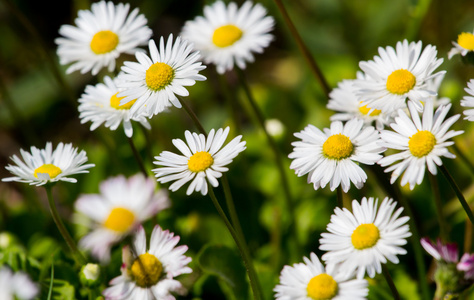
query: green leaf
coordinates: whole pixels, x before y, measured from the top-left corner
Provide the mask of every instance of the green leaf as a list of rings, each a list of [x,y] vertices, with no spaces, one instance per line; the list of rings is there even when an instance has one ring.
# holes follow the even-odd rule
[[[72,285],[67,281],[59,279],[54,279],[52,284],[51,282],[49,286],[53,285],[52,292],[53,290],[52,296],[52,300],[75,300],[75,289],[73,285]]]
[[[54,262],[51,266],[51,273],[50,284],[48,293],[48,297],[47,300],[51,300],[52,293],[54,280]]]
[[[202,248],[198,256],[198,262],[203,271],[213,275],[217,276],[222,283],[223,292],[227,294],[229,299],[249,299],[249,286],[246,280],[246,271],[241,258],[234,250],[226,246],[220,245],[210,245],[208,244]]]

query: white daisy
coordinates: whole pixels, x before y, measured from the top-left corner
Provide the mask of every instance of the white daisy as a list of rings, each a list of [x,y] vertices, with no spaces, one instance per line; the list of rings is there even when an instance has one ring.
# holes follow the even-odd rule
[[[127,180],[124,176],[119,176],[107,179],[100,184],[100,194],[89,194],[81,195],[75,203],[76,210],[90,218],[93,224],[87,224],[93,230],[79,241],[80,248],[91,250],[92,255],[102,262],[108,262],[110,258],[110,250],[113,245],[121,240],[143,222],[154,216],[160,211],[170,206],[170,202],[168,198],[167,191],[162,189],[155,193],[156,183],[152,178],[145,178],[140,174],[131,177]]]
[[[448,59],[451,59],[454,55],[459,54],[462,56],[465,56],[470,52],[474,51],[474,31],[473,33],[465,32],[461,32],[463,33],[459,34],[456,42],[452,42],[454,46],[448,53]]]
[[[470,121],[474,121],[474,79],[472,79],[467,83],[467,87],[464,90],[470,95],[468,96],[464,96],[462,100],[460,101],[460,105],[469,109],[464,110],[465,119],[469,120]]]
[[[186,22],[182,30],[182,37],[193,42],[195,46],[202,54],[206,64],[215,64],[218,73],[223,74],[225,71],[232,70],[235,63],[240,69],[245,69],[247,62],[254,62],[254,57],[253,53],[262,53],[274,37],[269,33],[273,28],[275,21],[271,16],[266,16],[266,9],[261,5],[246,1],[239,9],[235,2],[230,2],[227,6],[223,1],[218,1],[211,5],[204,7],[204,16],[198,16],[194,20]]]
[[[111,286],[103,291],[106,300],[160,299],[173,300],[176,298],[169,292],[179,292],[183,290],[182,284],[173,278],[181,274],[191,273],[192,269],[187,266],[191,259],[183,254],[187,251],[188,247],[184,245],[176,247],[180,238],[167,230],[163,231],[157,224],[153,230],[148,248],[145,232],[142,226],[139,227],[135,236],[132,247],[127,246],[123,248],[123,263],[121,268],[122,274],[109,282]]]
[[[34,298],[38,295],[39,291],[38,285],[31,281],[27,274],[20,271],[13,273],[9,267],[4,266],[0,268],[0,299],[5,300],[29,300]]]
[[[360,62],[359,66],[364,71],[367,76],[361,80],[357,80],[354,84],[359,90],[357,94],[362,102],[372,108],[382,110],[382,112],[391,112],[395,110],[406,106],[405,101],[408,98],[414,102],[418,110],[421,111],[423,100],[431,96],[438,94],[427,85],[427,81],[437,76],[441,76],[446,71],[441,71],[433,74],[434,70],[440,66],[444,59],[436,59],[437,52],[436,47],[431,45],[427,45],[422,52],[422,45],[421,41],[408,43],[406,39],[403,42],[398,42],[396,46],[396,51],[393,47],[379,48],[378,51],[380,56],[374,56],[374,60]]]
[[[349,275],[356,271],[357,278],[362,279],[366,272],[369,277],[373,278],[376,273],[381,273],[381,263],[385,264],[388,260],[395,264],[399,262],[397,255],[408,253],[401,246],[407,243],[406,238],[411,236],[407,223],[410,217],[405,216],[399,218],[404,208],[399,208],[395,211],[397,203],[386,196],[377,210],[378,199],[363,197],[360,204],[355,199],[352,203],[352,213],[346,208],[336,208],[327,227],[328,233],[322,233],[319,250],[328,251],[321,257],[326,263],[340,264],[340,270]]]
[[[338,120],[331,123],[330,129],[326,128],[322,131],[314,126],[309,124],[303,131],[293,134],[303,141],[293,142],[294,151],[288,155],[293,160],[290,166],[298,176],[302,176],[308,173],[308,183],[313,183],[315,189],[324,188],[329,182],[332,192],[340,185],[345,192],[349,190],[351,181],[360,190],[368,177],[358,163],[372,165],[382,157],[379,153],[384,151],[385,148],[378,146],[379,135],[373,126],[363,127],[364,121],[360,119],[353,119],[344,124]]]
[[[121,99],[121,105],[136,100],[131,109],[131,115],[144,112],[148,116],[156,115],[172,105],[179,108],[182,106],[176,96],[188,96],[189,94],[185,87],[194,85],[196,81],[203,81],[207,78],[197,73],[206,68],[198,59],[200,58],[199,52],[193,52],[193,46],[179,37],[174,42],[172,33],[168,38],[166,45],[162,36],[160,39],[159,50],[153,40],[149,40],[149,47],[150,57],[141,52],[137,52],[135,56],[138,62],[124,62],[123,71],[119,76],[121,80],[120,88],[125,89],[117,95],[125,98]]]
[[[326,270],[319,260],[315,253],[310,253],[310,259],[303,257],[304,263],[298,263],[291,266],[285,266],[281,272],[280,277],[280,284],[274,288],[276,300],[312,300],[316,299],[335,300],[365,300],[368,294],[368,284],[366,280],[362,279],[349,279],[333,264],[327,265]]]
[[[433,105],[432,101],[427,101],[424,106],[423,115],[421,120],[418,112],[413,103],[409,100],[408,107],[411,117],[408,116],[405,111],[399,109],[398,116],[390,127],[395,131],[385,130],[381,132],[382,141],[380,145],[402,151],[385,157],[377,162],[383,167],[389,166],[384,172],[393,172],[391,176],[391,184],[404,172],[401,182],[402,187],[409,182],[411,190],[422,182],[425,172],[426,166],[432,175],[437,175],[437,167],[442,165],[441,156],[453,159],[455,155],[449,152],[447,147],[455,143],[447,140],[464,132],[462,131],[447,130],[459,119],[460,115],[456,115],[444,120],[449,111],[451,104],[440,106],[433,115]],[[402,162],[395,163],[400,160]]]
[[[221,177],[223,172],[228,171],[227,165],[241,152],[246,149],[245,145],[245,141],[241,142],[242,135],[236,137],[222,148],[230,130],[227,126],[225,129],[211,130],[207,138],[202,134],[193,133],[185,131],[186,144],[182,139],[173,139],[173,143],[183,155],[180,155],[167,151],[162,152],[159,156],[155,156],[154,164],[163,166],[152,170],[154,172],[158,182],[163,183],[174,181],[174,183],[170,185],[169,189],[173,191],[177,190],[187,182],[191,181],[186,193],[189,195],[195,191],[200,191],[202,195],[206,195],[208,191],[208,186],[206,179],[214,187],[218,187],[218,182],[217,178]]]
[[[75,183],[77,180],[68,176],[81,173],[88,173],[88,169],[95,166],[94,164],[85,164],[87,160],[86,152],[83,150],[78,153],[77,148],[73,148],[71,144],[67,144],[59,143],[56,149],[53,152],[51,142],[47,142],[45,149],[38,149],[32,145],[30,154],[22,149],[20,151],[23,161],[15,154],[11,158],[16,165],[9,165],[5,168],[12,173],[15,177],[2,178],[2,181],[7,182],[14,181],[28,183],[32,185],[40,186],[52,182],[63,181]]]
[[[79,70],[82,74],[91,71],[92,75],[96,75],[102,68],[107,67],[109,72],[114,71],[116,64],[116,60],[122,53],[133,54],[139,50],[138,46],[145,45],[152,35],[152,31],[146,26],[147,20],[142,14],[138,14],[138,7],[129,13],[130,4],[121,4],[114,5],[111,1],[108,2],[103,1],[91,4],[91,10],[80,10],[75,21],[76,26],[68,25],[62,25],[59,32],[63,37],[57,38],[55,41],[58,46],[57,52],[61,65],[72,63],[65,73],[69,73]]]
[[[127,137],[131,137],[133,133],[132,120],[141,123],[145,128],[150,129],[150,125],[144,115],[136,114],[132,116],[130,113],[130,108],[136,101],[131,101],[123,105],[120,105],[121,98],[116,96],[120,91],[117,87],[117,78],[113,79],[105,75],[104,79],[104,83],[100,83],[94,86],[90,85],[86,86],[85,91],[79,100],[80,105],[79,105],[78,109],[80,113],[81,124],[91,121],[92,123],[90,127],[91,132],[105,122],[104,126],[110,128],[110,130],[116,130],[121,123],[123,123],[124,131]]]

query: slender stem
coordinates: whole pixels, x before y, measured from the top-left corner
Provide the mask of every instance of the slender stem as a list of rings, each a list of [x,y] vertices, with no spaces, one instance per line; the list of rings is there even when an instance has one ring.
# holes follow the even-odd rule
[[[343,194],[344,193],[340,184],[337,188],[337,203],[338,207],[342,209],[344,207]]]
[[[307,62],[313,74],[319,82],[326,96],[328,96],[331,90],[329,85],[322,72],[310,52],[308,48],[302,39],[299,33],[288,14],[281,0],[274,0],[288,27],[299,48]]]
[[[474,222],[474,216],[472,211],[469,205],[465,199],[460,189],[453,178],[450,174],[446,167],[443,165],[437,167],[439,167],[439,168],[450,184],[459,200],[467,215],[469,219],[473,224]]]
[[[207,136],[207,133],[203,126],[200,122],[198,118],[194,112],[187,104],[184,100],[179,97],[177,97],[179,101],[185,110],[193,121],[196,126],[200,132],[206,136]]]
[[[253,293],[254,299],[262,300],[262,293],[258,278],[253,265],[248,249],[239,237],[229,221],[225,213],[219,203],[216,197],[212,188],[208,190],[210,197],[215,207],[230,233],[234,240],[238,248],[246,268],[250,283]]]
[[[394,298],[394,299],[399,300],[400,298],[400,296],[397,289],[389,272],[385,264],[382,264],[382,272],[389,287],[391,291]]]
[[[470,172],[474,175],[474,165],[465,154],[457,145],[455,142],[452,146],[452,147],[460,158],[462,159],[465,164],[468,168]]]
[[[238,217],[235,207],[229,184],[229,183],[225,174],[222,177],[221,181],[224,192],[226,203],[230,217],[230,220],[236,232],[240,237],[245,244],[245,241],[243,231],[240,223]]]
[[[145,177],[149,177],[148,176],[147,172],[140,155],[139,154],[131,137],[127,137],[128,141],[134,156],[139,166],[140,170]]]
[[[57,210],[52,194],[52,188],[50,184],[46,184],[45,187],[49,204],[50,211],[54,221],[58,229],[75,257],[77,262],[81,264],[85,264],[86,260],[80,252],[77,247],[73,239],[70,235],[60,217]]]
[[[443,213],[442,202],[439,188],[436,176],[435,176],[430,173],[429,172],[428,176],[430,180],[432,190],[433,190],[434,201],[435,203],[435,207],[438,219],[440,234],[440,236],[444,243],[448,241],[447,228],[448,228],[444,218]]]

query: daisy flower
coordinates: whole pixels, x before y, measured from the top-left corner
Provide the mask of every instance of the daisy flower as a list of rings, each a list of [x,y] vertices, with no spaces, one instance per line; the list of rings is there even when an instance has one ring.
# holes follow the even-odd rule
[[[139,227],[135,236],[132,247],[127,246],[123,248],[123,263],[121,269],[122,274],[109,282],[111,286],[103,291],[106,300],[161,299],[173,300],[176,298],[169,292],[180,292],[183,288],[182,284],[173,278],[181,274],[191,273],[192,269],[187,266],[191,258],[184,255],[188,248],[184,245],[176,247],[180,238],[167,230],[163,231],[157,224],[153,229],[148,248],[145,232],[142,226]]]
[[[452,42],[454,46],[448,53],[448,59],[451,59],[454,55],[459,54],[462,56],[466,56],[468,53],[473,51],[474,49],[474,31],[473,33],[467,32],[461,32],[463,33],[459,34],[456,42]]]
[[[215,64],[218,73],[223,74],[225,71],[232,70],[235,64],[241,69],[245,69],[247,62],[254,62],[254,57],[253,53],[262,53],[264,49],[269,45],[274,37],[269,33],[273,28],[275,21],[271,16],[266,16],[266,9],[261,5],[246,1],[239,9],[235,2],[231,2],[227,5],[222,1],[218,1],[211,5],[204,7],[204,16],[198,16],[194,20],[186,22],[182,30],[182,37],[193,42],[195,46],[202,54],[206,64]]]
[[[95,166],[94,164],[85,164],[87,160],[86,152],[83,150],[78,153],[77,148],[73,148],[72,144],[67,144],[59,143],[56,149],[53,151],[51,142],[47,142],[45,149],[39,149],[33,146],[31,148],[31,153],[27,152],[22,149],[20,151],[23,161],[18,156],[14,155],[11,158],[16,165],[9,165],[5,168],[12,173],[14,177],[3,178],[2,181],[7,182],[15,181],[19,182],[28,183],[32,185],[40,186],[52,182],[63,181],[75,183],[78,181],[67,176],[83,173],[88,173],[88,169]]]
[[[330,128],[326,128],[322,131],[312,125],[308,125],[303,131],[293,134],[302,141],[293,142],[294,150],[289,154],[289,158],[293,160],[290,166],[299,177],[308,174],[308,183],[313,183],[315,189],[324,188],[329,182],[331,191],[336,189],[340,185],[346,193],[349,189],[351,181],[360,190],[368,177],[358,163],[372,165],[382,157],[379,153],[386,149],[377,145],[380,136],[373,126],[363,127],[364,121],[360,119],[353,119],[344,124],[339,121],[332,122]]]
[[[104,79],[104,83],[100,83],[94,86],[90,85],[86,86],[85,91],[79,100],[80,105],[79,105],[78,109],[80,113],[81,125],[89,121],[92,122],[90,128],[91,132],[104,123],[104,126],[115,131],[122,122],[123,124],[124,131],[127,137],[131,137],[133,134],[133,129],[131,121],[140,122],[146,129],[151,129],[146,117],[140,114],[130,115],[130,108],[136,101],[131,101],[123,105],[120,105],[121,98],[116,96],[120,91],[117,87],[117,78],[113,79],[105,75]]]
[[[193,52],[193,46],[179,37],[174,42],[172,33],[168,38],[166,45],[162,36],[160,39],[159,50],[153,40],[149,40],[149,47],[150,57],[141,52],[137,52],[135,55],[138,62],[124,62],[124,66],[120,69],[123,71],[119,76],[121,83],[119,87],[125,89],[116,96],[124,97],[120,102],[121,106],[131,101],[136,101],[132,106],[130,110],[132,115],[144,113],[149,116],[156,115],[172,105],[180,109],[181,105],[176,95],[181,96],[188,96],[189,94],[185,87],[194,85],[196,81],[202,81],[207,78],[197,73],[206,68],[199,60],[200,56],[199,52]]]
[[[39,289],[37,285],[31,281],[27,274],[20,271],[13,273],[8,267],[2,266],[4,267],[0,267],[0,299],[5,300],[12,300],[16,299],[23,300],[27,300],[35,298],[39,294]]]
[[[467,88],[466,86],[465,91],[470,95],[468,96],[464,96],[462,100],[460,101],[460,105],[469,109],[464,110],[465,119],[469,120],[470,121],[474,121],[474,79],[472,79],[467,83]]]
[[[136,7],[129,15],[130,4],[121,4],[114,5],[111,1],[108,2],[103,1],[91,4],[91,10],[80,10],[75,21],[76,26],[68,25],[62,25],[58,33],[63,36],[54,40],[58,46],[57,52],[61,64],[65,65],[71,63],[65,73],[71,73],[79,69],[82,74],[91,71],[92,75],[96,75],[102,68],[107,67],[109,72],[114,71],[116,64],[116,60],[122,53],[133,54],[139,50],[138,46],[145,45],[152,35],[152,31],[146,26],[147,20]]]
[[[366,299],[368,292],[368,284],[366,280],[362,279],[349,279],[334,265],[329,265],[325,268],[314,253],[310,253],[310,259],[303,257],[304,263],[298,263],[291,266],[285,266],[281,272],[280,277],[280,283],[273,289],[276,293],[275,300],[311,300],[315,299],[336,300],[361,300]]]
[[[155,192],[156,183],[153,179],[147,178],[140,174],[138,174],[127,179],[123,176],[112,177],[104,181],[100,185],[100,194],[89,194],[81,195],[75,203],[76,210],[91,219],[92,222],[87,225],[93,230],[79,241],[79,246],[84,249],[91,250],[92,255],[100,261],[105,263],[109,261],[110,257],[110,250],[112,246],[138,227],[141,223],[156,215],[160,211],[170,206],[170,202],[166,190],[161,190]]]
[[[225,146],[223,146],[230,130],[228,126],[225,129],[211,130],[207,138],[202,134],[193,133],[185,131],[186,144],[182,139],[173,139],[172,143],[180,151],[182,155],[177,154],[167,151],[162,152],[159,156],[155,156],[154,164],[163,166],[152,170],[159,183],[175,182],[169,186],[169,190],[176,191],[187,182],[191,181],[186,193],[189,195],[195,191],[200,191],[202,195],[206,195],[208,191],[208,186],[206,179],[214,187],[218,187],[218,182],[217,178],[221,177],[223,172],[228,171],[227,165],[241,152],[246,149],[245,145],[245,141],[241,142],[242,135],[236,137]]]
[[[395,209],[398,203],[386,197],[382,202],[379,208],[377,208],[378,199],[363,197],[360,203],[353,199],[352,206],[352,212],[345,208],[336,208],[327,227],[328,233],[322,233],[320,241],[320,250],[329,251],[321,257],[326,263],[340,264],[340,269],[349,274],[356,272],[357,278],[362,279],[366,273],[372,279],[376,273],[381,273],[382,269],[381,264],[385,264],[388,260],[395,264],[399,262],[397,255],[408,253],[401,246],[407,243],[406,238],[411,236],[407,223],[410,217],[405,216],[399,218],[404,208]]]
[[[373,61],[362,61],[359,65],[367,76],[363,79],[355,81],[355,85],[358,90],[357,94],[363,104],[375,109],[379,109],[383,112],[391,112],[395,110],[406,106],[405,101],[408,98],[414,102],[418,110],[421,111],[423,106],[422,100],[431,96],[436,96],[436,92],[428,87],[427,81],[437,76],[441,76],[446,71],[441,71],[433,74],[434,70],[441,65],[443,59],[436,59],[437,52],[436,47],[431,45],[426,46],[422,52],[422,45],[421,41],[408,43],[405,39],[403,42],[398,42],[395,49],[391,47],[379,48],[378,51],[380,56],[374,56]]]
[[[423,248],[434,258],[439,261],[441,260],[448,263],[457,263],[459,260],[458,249],[456,243],[448,243],[446,244],[442,243],[440,239],[437,240],[436,244],[432,242],[427,238],[421,238],[420,242]]]
[[[452,130],[448,131],[451,126],[459,119],[460,115],[456,115],[444,120],[449,111],[451,104],[440,106],[433,115],[433,105],[432,101],[427,101],[424,106],[423,114],[421,120],[418,112],[413,104],[410,100],[408,107],[411,117],[409,117],[405,111],[399,109],[398,116],[390,127],[395,131],[387,130],[381,131],[382,145],[388,148],[399,150],[401,151],[383,158],[377,163],[384,167],[389,166],[384,172],[393,172],[391,176],[392,185],[398,177],[404,172],[401,182],[402,187],[409,182],[411,190],[422,182],[425,172],[426,166],[432,175],[437,175],[437,165],[441,167],[442,163],[441,156],[453,159],[455,155],[449,152],[447,147],[455,143],[447,140],[464,132]]]

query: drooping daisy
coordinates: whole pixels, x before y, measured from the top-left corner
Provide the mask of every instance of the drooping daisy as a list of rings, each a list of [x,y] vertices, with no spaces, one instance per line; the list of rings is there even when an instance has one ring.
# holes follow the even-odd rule
[[[447,147],[453,144],[449,139],[464,132],[452,130],[448,131],[451,126],[459,119],[460,115],[456,115],[444,120],[449,111],[451,104],[440,106],[433,115],[433,105],[432,101],[427,101],[424,106],[423,114],[421,120],[418,112],[413,103],[409,100],[408,107],[411,117],[408,116],[405,111],[399,109],[398,116],[390,127],[395,131],[387,130],[381,131],[382,145],[388,148],[396,149],[402,151],[395,154],[389,155],[377,162],[383,167],[389,166],[384,172],[393,172],[391,176],[392,185],[398,177],[404,172],[401,182],[402,187],[409,182],[411,190],[422,182],[425,172],[426,166],[432,175],[437,175],[437,167],[442,165],[441,156],[453,159],[455,155],[449,152]]]
[[[104,83],[100,83],[94,86],[90,85],[86,86],[85,91],[79,100],[80,105],[79,105],[78,109],[80,113],[79,117],[82,124],[91,121],[92,123],[90,127],[91,132],[105,122],[104,126],[110,128],[110,130],[116,130],[121,123],[123,123],[124,131],[127,137],[131,137],[133,133],[132,121],[140,122],[145,128],[149,129],[151,128],[146,117],[142,114],[136,114],[132,116],[130,113],[130,108],[136,101],[131,101],[123,105],[120,105],[121,98],[116,96],[120,91],[117,87],[117,78],[113,79],[105,75],[104,79]]]
[[[206,195],[208,191],[208,185],[205,179],[214,187],[218,187],[218,182],[217,178],[221,177],[223,172],[228,171],[227,165],[241,152],[246,149],[245,145],[245,141],[241,142],[242,135],[236,137],[222,148],[230,130],[227,126],[224,130],[221,128],[216,131],[213,128],[208,134],[207,138],[202,134],[193,133],[185,131],[186,144],[182,139],[173,139],[173,143],[183,155],[176,154],[168,151],[162,152],[159,156],[155,156],[154,164],[163,166],[152,170],[159,183],[175,182],[169,186],[170,190],[175,191],[188,182],[191,181],[186,193],[189,195],[195,191],[200,191],[202,195]]]
[[[469,120],[470,121],[474,121],[474,79],[472,79],[467,83],[467,87],[464,90],[470,95],[468,96],[464,96],[462,100],[460,101],[460,105],[469,109],[464,110],[465,119]]]
[[[328,233],[322,233],[320,241],[320,250],[327,251],[321,258],[328,264],[340,264],[340,269],[347,274],[357,273],[357,278],[362,279],[366,273],[372,279],[376,273],[381,273],[381,265],[389,261],[396,264],[400,261],[396,255],[406,254],[406,250],[400,247],[406,244],[406,238],[411,236],[407,223],[410,217],[405,216],[399,218],[404,208],[399,208],[395,211],[397,203],[387,197],[382,202],[379,208],[377,208],[378,199],[363,197],[360,204],[356,199],[352,203],[352,214],[347,208],[336,208],[327,227]]]
[[[245,69],[247,62],[254,62],[254,57],[253,53],[262,53],[274,37],[269,33],[273,28],[275,22],[271,16],[266,16],[266,10],[262,5],[258,4],[253,5],[251,1],[246,1],[239,9],[235,2],[231,2],[227,5],[222,1],[218,1],[211,5],[204,7],[204,16],[198,16],[194,20],[186,22],[182,30],[182,37],[193,42],[195,46],[202,54],[206,64],[215,64],[218,73],[223,74],[225,71],[232,70],[235,63],[240,69]]]
[[[291,266],[285,266],[281,272],[280,277],[280,283],[273,289],[276,293],[275,300],[312,300],[316,299],[333,300],[361,300],[366,299],[368,292],[367,281],[363,279],[350,279],[341,272],[333,263],[324,267],[315,254],[311,252],[310,259],[303,257],[304,263],[298,263]]]
[[[20,271],[13,273],[9,267],[3,266],[0,269],[0,299],[5,300],[29,300],[34,298],[39,294],[39,289],[37,285],[33,282],[31,280],[27,274]]]
[[[351,181],[360,190],[368,177],[358,163],[372,165],[382,157],[379,153],[386,149],[377,145],[380,136],[373,126],[363,127],[364,123],[362,119],[353,119],[344,124],[339,121],[332,122],[330,128],[326,128],[322,131],[312,125],[308,125],[303,131],[293,134],[302,141],[293,142],[294,150],[288,156],[293,160],[290,166],[298,176],[302,176],[308,173],[308,183],[313,183],[315,189],[324,188],[329,182],[332,192],[340,185],[346,193],[349,189]]]
[[[189,94],[185,87],[194,85],[196,81],[203,81],[207,78],[197,73],[206,68],[198,59],[200,58],[199,52],[193,52],[193,46],[179,36],[174,42],[172,33],[168,38],[166,45],[162,36],[160,39],[159,50],[153,40],[149,40],[149,47],[150,57],[141,52],[137,52],[135,56],[138,62],[124,62],[123,71],[119,76],[120,82],[119,88],[125,89],[117,95],[124,98],[120,100],[121,105],[136,100],[130,110],[133,115],[137,113],[144,113],[149,116],[156,115],[172,105],[179,108],[182,106],[176,96],[188,96]]]
[[[451,59],[454,55],[459,54],[462,56],[465,56],[470,52],[474,51],[474,31],[473,33],[465,32],[461,32],[463,33],[459,34],[456,42],[452,42],[454,46],[448,53],[448,59]]]
[[[89,194],[81,195],[75,203],[76,210],[90,218],[93,224],[88,224],[93,230],[79,241],[79,246],[84,249],[91,250],[92,255],[100,261],[105,263],[109,261],[110,257],[110,250],[113,245],[118,242],[135,229],[143,222],[157,214],[160,211],[170,206],[170,202],[166,190],[162,189],[155,193],[156,183],[152,178],[145,178],[140,173],[127,179],[123,176],[112,177],[104,181],[100,184],[100,194]]]
[[[100,1],[91,5],[91,10],[80,10],[75,21],[76,26],[68,25],[62,25],[59,32],[63,37],[57,38],[55,41],[58,46],[57,52],[61,64],[66,65],[72,63],[65,73],[71,73],[79,69],[82,74],[91,71],[92,75],[96,75],[102,68],[107,67],[109,72],[114,71],[116,64],[116,60],[122,53],[133,54],[139,50],[138,46],[145,45],[152,35],[152,31],[146,26],[147,20],[136,7],[129,15],[130,5],[120,3],[116,5],[111,2]]]
[[[180,292],[183,288],[182,284],[173,278],[182,274],[191,273],[192,269],[187,266],[191,258],[184,255],[188,248],[184,245],[176,247],[180,238],[167,230],[163,231],[157,224],[153,229],[148,248],[145,232],[142,226],[139,227],[135,236],[132,247],[128,246],[123,248],[123,263],[121,269],[122,274],[110,281],[110,287],[103,291],[106,300],[162,299],[173,300],[176,298],[169,292]]]
[[[358,90],[357,94],[364,105],[387,112],[392,112],[398,109],[406,106],[405,102],[407,98],[413,101],[417,109],[421,112],[424,99],[437,94],[435,90],[430,90],[427,84],[427,81],[437,76],[441,76],[445,71],[433,73],[442,63],[444,59],[436,59],[437,51],[435,46],[428,45],[422,50],[422,45],[421,41],[408,43],[405,39],[403,42],[398,42],[395,49],[391,47],[379,48],[378,51],[380,56],[374,56],[373,60],[360,62],[359,66],[367,75],[364,79],[358,80],[354,83]]]
[[[40,186],[50,182],[64,181],[74,183],[78,180],[67,176],[83,173],[88,173],[88,169],[95,166],[94,164],[85,164],[87,160],[86,152],[83,150],[78,153],[78,148],[73,148],[72,144],[67,144],[59,143],[56,149],[53,151],[51,142],[47,142],[45,149],[38,149],[32,145],[30,154],[22,149],[20,151],[23,161],[15,154],[11,158],[16,165],[9,165],[5,168],[12,173],[14,177],[3,178],[2,181],[9,182],[14,181],[28,183],[32,185]]]

